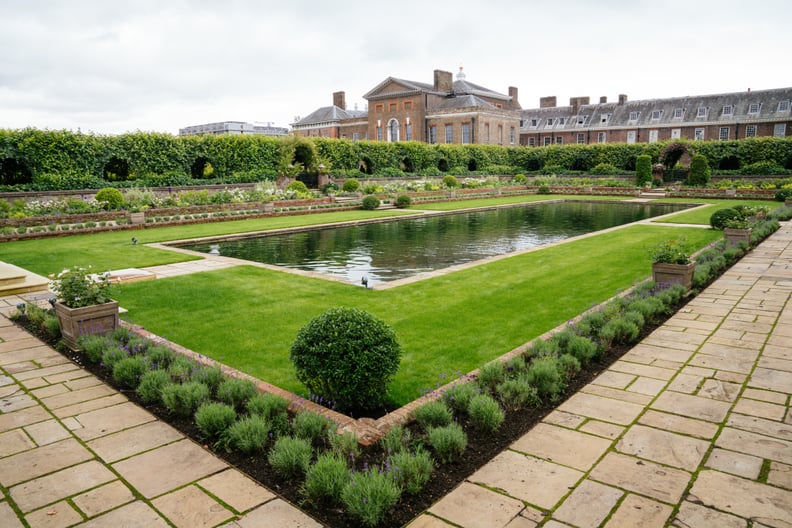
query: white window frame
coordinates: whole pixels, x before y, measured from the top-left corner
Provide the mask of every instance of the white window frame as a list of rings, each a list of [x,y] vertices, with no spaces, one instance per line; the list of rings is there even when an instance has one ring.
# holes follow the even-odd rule
[[[788,100],[783,100],[778,102],[777,112],[789,112],[790,110],[790,101]]]
[[[543,141],[544,146],[550,146],[552,143],[552,137],[550,136],[544,136]]]
[[[722,115],[725,116],[732,116],[734,113],[734,106],[732,105],[724,105],[722,111]]]
[[[675,108],[674,113],[674,119],[682,119],[684,116],[684,108]]]
[[[382,126],[377,126],[376,130],[377,132],[377,141],[382,141],[383,139],[383,133]]]
[[[605,132],[598,132],[597,137],[598,144],[599,143],[607,143],[607,133]]]
[[[462,133],[462,144],[471,144],[471,127],[470,123],[462,123],[461,127]]]
[[[651,120],[656,121],[660,120],[660,119],[662,115],[662,110],[653,110],[651,114]]]
[[[453,143],[453,124],[445,124],[444,128],[445,136],[445,144],[449,144]]]
[[[353,132],[352,141],[358,141],[359,139],[359,132]]]
[[[398,142],[400,139],[400,129],[399,122],[396,118],[392,118],[387,122],[386,132],[387,142]]]
[[[681,137],[681,129],[677,128],[673,128],[675,129],[671,129],[671,139],[680,139]]]
[[[412,136],[412,124],[408,122],[405,126],[405,140],[408,141],[412,141],[413,137]]]
[[[719,132],[719,140],[724,141],[725,141],[729,140],[730,132],[730,127],[720,127]]]
[[[702,106],[697,108],[697,113],[696,117],[699,118],[706,118],[708,114],[708,108],[704,106]]]
[[[536,142],[534,137],[529,137],[528,140],[528,146],[533,147],[536,145]]]
[[[510,144],[513,145],[515,144],[516,138],[516,132],[515,127],[510,127]]]
[[[561,136],[556,136],[555,140],[555,144],[562,145],[563,143],[563,137]]]
[[[585,134],[583,133],[578,133],[576,138],[577,144],[585,144]]]
[[[630,111],[628,121],[632,122],[636,122],[640,116],[640,112],[636,111]]]
[[[549,128],[553,126],[555,122],[555,119],[553,118],[548,118],[546,119],[545,128]]]
[[[761,104],[759,103],[750,103],[748,107],[748,114],[759,114],[761,109]]]
[[[530,126],[531,128],[535,128],[539,126],[540,120],[541,119],[533,118],[530,122]]]
[[[631,131],[627,131],[627,135],[626,140],[627,144],[632,144],[636,143],[637,135],[636,131],[634,130],[629,130]]]
[[[757,126],[755,125],[746,125],[745,130],[745,137],[748,138],[753,137],[757,137]]]
[[[658,141],[659,135],[659,130],[655,129],[651,129],[653,130],[649,130],[649,135],[648,142],[650,143],[654,143]]]
[[[586,115],[578,115],[576,119],[576,125],[579,126],[585,126],[588,120],[588,116]]]
[[[565,126],[567,122],[567,118],[565,117],[561,117],[559,118],[558,119],[557,126]]]
[[[776,123],[774,126],[773,136],[776,137],[786,137],[786,123]]]
[[[696,128],[694,131],[694,140],[705,140],[705,128]]]

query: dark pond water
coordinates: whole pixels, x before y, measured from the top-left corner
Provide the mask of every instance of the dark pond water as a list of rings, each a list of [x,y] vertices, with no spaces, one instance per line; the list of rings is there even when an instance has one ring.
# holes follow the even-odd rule
[[[182,248],[337,276],[359,285],[363,276],[372,285],[497,255],[505,254],[620,225],[680,210],[687,207],[673,204],[647,204],[566,202],[553,204],[540,204],[344,227],[331,228],[207,243],[179,244]]]

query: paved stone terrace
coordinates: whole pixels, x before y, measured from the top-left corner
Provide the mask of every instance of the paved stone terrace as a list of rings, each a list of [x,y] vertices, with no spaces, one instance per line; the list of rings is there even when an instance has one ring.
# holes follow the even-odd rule
[[[792,527],[792,306],[792,224],[787,224],[660,328],[542,422],[410,524],[410,528],[643,527]],[[143,526],[207,527],[224,525],[248,528],[264,526],[319,527],[318,523],[250,480],[34,338],[0,318],[0,527]],[[20,299],[8,298],[0,311],[7,314]]]

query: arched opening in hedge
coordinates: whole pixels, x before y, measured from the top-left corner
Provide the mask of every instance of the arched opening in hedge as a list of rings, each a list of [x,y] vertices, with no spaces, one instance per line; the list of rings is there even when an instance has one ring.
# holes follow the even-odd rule
[[[593,166],[592,162],[588,156],[580,154],[576,156],[570,165],[569,169],[575,171],[589,171]]]
[[[525,165],[525,171],[537,171],[542,169],[544,165],[543,161],[540,157],[536,156],[537,157],[530,157],[526,160]]]
[[[636,170],[636,160],[637,156],[632,156],[628,157],[623,168],[623,170],[633,171]]]
[[[400,169],[404,172],[408,173],[412,173],[415,172],[415,165],[413,161],[409,158],[405,157],[400,163]]]
[[[191,166],[190,171],[192,179],[197,179],[212,178],[214,173],[214,169],[209,159],[202,157],[197,157]]]
[[[110,181],[124,181],[129,179],[129,165],[128,161],[117,157],[111,157],[104,166],[103,171],[103,179]]]
[[[303,166],[307,172],[311,171],[316,165],[316,153],[312,143],[303,142],[299,142],[295,147],[293,161],[295,165],[299,164]]]
[[[31,170],[22,162],[14,158],[11,157],[0,160],[0,184],[5,185],[11,185],[31,183],[33,178]]]
[[[476,160],[474,159],[470,159],[467,165],[467,169],[470,171],[474,171],[478,170],[478,164]]]
[[[686,144],[680,143],[672,143],[665,147],[659,157],[659,161],[664,165],[666,169],[673,169],[685,154],[691,155]]]
[[[738,170],[740,167],[740,159],[736,156],[732,155],[730,156],[726,156],[720,159],[718,163],[718,169],[723,170]]]
[[[447,160],[445,159],[440,159],[437,166],[439,170],[443,172],[447,172],[449,169],[449,165]]]
[[[372,175],[374,170],[373,163],[368,157],[364,157],[358,161],[358,170],[367,175]]]
[[[784,168],[788,170],[792,170],[792,156],[790,156],[786,161],[784,165]]]

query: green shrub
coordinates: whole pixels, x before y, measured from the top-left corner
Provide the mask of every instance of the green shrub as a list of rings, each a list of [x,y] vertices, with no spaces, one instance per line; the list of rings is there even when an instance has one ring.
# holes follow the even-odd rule
[[[212,366],[204,365],[199,365],[191,372],[190,381],[197,381],[206,384],[213,393],[217,393],[221,385],[227,378],[223,373],[219,365]]]
[[[287,191],[293,191],[299,194],[305,195],[306,194],[311,194],[308,188],[304,182],[297,180],[288,184],[286,188]]]
[[[105,348],[102,354],[101,363],[105,366],[111,369],[115,366],[115,364],[124,359],[130,357],[129,352],[125,349],[121,347],[111,347],[109,348]]]
[[[775,201],[784,202],[788,200],[792,200],[792,188],[784,188],[777,190],[774,196]]]
[[[84,334],[78,338],[78,346],[92,363],[99,363],[102,359],[105,350],[115,346],[111,339],[102,335],[96,334]]]
[[[399,208],[406,208],[410,206],[411,204],[411,197],[405,194],[401,194],[397,196],[396,203],[396,207]]]
[[[577,335],[571,335],[563,349],[577,359],[581,365],[585,365],[597,356],[599,352],[597,345],[589,338]]]
[[[360,454],[360,448],[358,436],[353,432],[348,431],[340,433],[331,428],[327,433],[327,437],[332,451],[337,455],[345,459],[353,459]]]
[[[491,393],[494,392],[496,386],[506,378],[506,373],[504,364],[500,361],[494,361],[484,365],[479,369],[478,376],[478,383],[482,390],[485,390]]]
[[[169,384],[163,387],[161,391],[161,397],[164,405],[173,413],[183,416],[190,416],[195,412],[199,405],[209,398],[210,394],[209,387],[202,383],[196,382],[189,382],[181,384]]]
[[[705,186],[709,180],[710,174],[710,169],[706,157],[700,154],[696,154],[691,157],[690,171],[688,178],[688,183],[693,186]]]
[[[412,437],[409,429],[405,429],[402,425],[395,425],[389,429],[386,433],[379,441],[384,452],[389,454],[399,452],[406,449],[411,445]]]
[[[551,189],[549,185],[545,184],[541,184],[537,189],[537,194],[544,195],[551,194]]]
[[[381,472],[375,468],[370,468],[366,471],[353,473],[349,481],[344,487],[341,494],[342,501],[347,512],[359,520],[364,526],[375,526],[384,520],[389,510],[397,504],[401,494],[400,489],[391,475],[385,472]]]
[[[525,184],[527,183],[527,179],[525,175],[520,173],[519,173],[514,176],[513,181],[516,184]]]
[[[316,462],[309,467],[306,473],[305,480],[301,488],[302,495],[311,503],[317,506],[324,504],[335,505],[340,503],[341,493],[344,487],[349,481],[351,477],[350,471],[343,457],[332,453],[326,453],[318,456]]]
[[[295,437],[305,439],[313,444],[317,444],[320,439],[326,438],[328,431],[335,431],[336,425],[332,420],[314,412],[307,411],[303,411],[296,414],[292,423],[292,427]]]
[[[459,412],[467,412],[470,401],[473,397],[479,393],[476,384],[468,382],[469,383],[455,383],[443,393],[443,400],[452,410]]]
[[[278,415],[286,414],[288,408],[289,402],[286,398],[272,393],[257,393],[247,401],[247,409],[250,413],[258,415],[268,420],[272,419]]]
[[[228,452],[237,451],[247,454],[263,450],[267,443],[270,437],[271,426],[266,420],[259,416],[253,415],[239,420],[230,426],[222,433],[220,443]]]
[[[640,155],[636,157],[635,165],[636,169],[636,185],[640,187],[652,181],[652,169],[651,156],[647,155]]]
[[[171,379],[167,371],[161,369],[157,369],[146,372],[142,375],[136,390],[138,395],[145,404],[158,404],[162,402],[162,389],[167,385],[171,383]]]
[[[634,322],[622,317],[614,317],[600,330],[600,338],[605,342],[611,345],[630,344],[636,340],[640,332],[640,330]]]
[[[471,421],[476,428],[485,432],[493,432],[499,428],[505,418],[505,414],[498,404],[496,400],[487,394],[481,394],[476,396],[471,400],[468,411]]]
[[[313,451],[310,443],[307,439],[288,437],[282,437],[277,439],[269,453],[267,459],[272,468],[283,478],[293,478],[304,474],[308,469]]]
[[[647,322],[656,322],[659,317],[668,313],[668,309],[662,299],[656,296],[652,296],[644,298],[632,300],[629,306],[630,310],[640,313]]]
[[[455,176],[451,175],[445,175],[442,180],[442,184],[446,187],[450,189],[453,189],[459,187],[459,182],[457,178]]]
[[[181,381],[186,381],[190,379],[193,372],[197,369],[198,365],[194,360],[182,355],[177,355],[171,362],[167,369],[172,378]]]
[[[172,362],[175,357],[175,352],[167,347],[159,345],[149,347],[146,354],[152,366],[156,368],[167,368],[170,363]]]
[[[391,470],[395,476],[396,482],[404,492],[410,495],[414,495],[418,493],[430,479],[434,464],[429,453],[423,450],[419,450],[413,454],[407,451],[402,451],[395,453],[390,456],[390,460]]]
[[[126,357],[115,363],[112,373],[114,381],[123,387],[132,389],[136,389],[140,382],[140,378],[149,370],[149,363],[145,357],[138,355],[136,356]]]
[[[412,417],[423,429],[448,425],[452,422],[453,418],[452,412],[444,402],[435,400],[426,403],[415,409],[412,413]]]
[[[351,178],[344,181],[342,188],[343,192],[356,192],[360,189],[361,185],[359,181],[355,178]]]
[[[505,406],[513,410],[518,410],[524,408],[538,406],[541,402],[537,389],[530,384],[525,374],[516,378],[512,378],[504,381],[496,387],[496,393]]]
[[[467,446],[467,436],[459,424],[453,423],[445,426],[428,428],[427,433],[428,441],[440,461],[444,463],[451,463],[463,454]]]
[[[232,378],[227,378],[217,387],[217,398],[221,401],[230,405],[238,409],[250,398],[257,393],[256,385],[251,381],[246,379]]]
[[[387,390],[387,383],[398,369],[401,351],[394,332],[382,321],[361,310],[353,308],[334,308],[315,318],[300,330],[291,349],[290,357],[295,367],[297,377],[312,393],[333,401],[343,410],[376,408],[381,405]]]
[[[376,196],[372,195],[366,195],[362,200],[361,207],[365,210],[374,210],[378,208],[380,204],[380,200]]]
[[[554,357],[542,357],[534,360],[529,367],[526,376],[527,381],[537,389],[538,396],[543,399],[548,398],[552,401],[558,398],[564,389],[564,383],[558,369],[557,359]]]
[[[569,379],[581,370],[581,362],[577,358],[570,354],[562,354],[558,359],[557,367],[563,379]]]
[[[117,188],[103,188],[96,193],[95,200],[101,204],[104,209],[109,210],[116,210],[122,208],[125,202],[123,194]]]
[[[721,209],[714,212],[710,217],[709,223],[713,229],[723,230],[726,226],[726,225],[730,220],[741,219],[742,215],[736,210],[732,208],[725,209]]]
[[[213,440],[219,439],[223,432],[235,423],[237,417],[236,412],[231,406],[221,403],[204,403],[197,410],[194,417],[196,425],[206,439]]]

